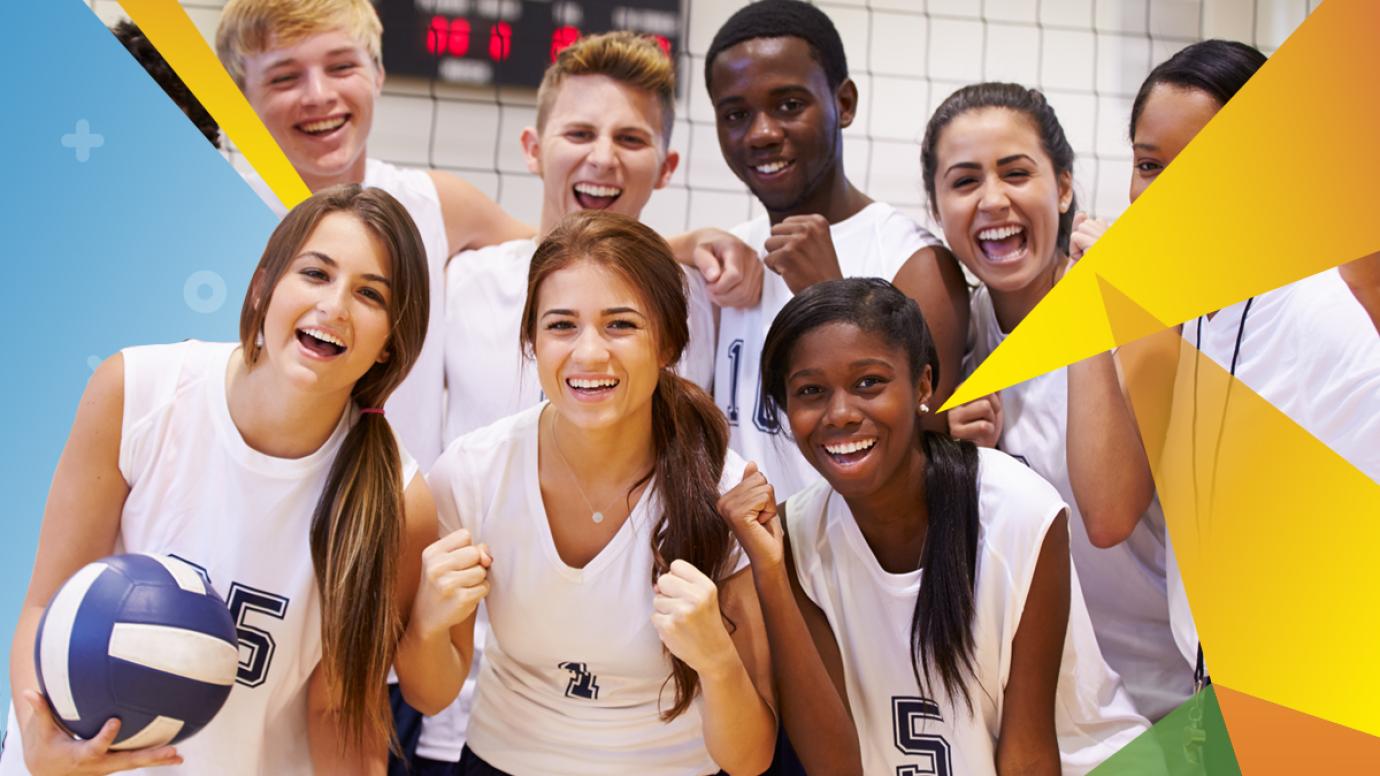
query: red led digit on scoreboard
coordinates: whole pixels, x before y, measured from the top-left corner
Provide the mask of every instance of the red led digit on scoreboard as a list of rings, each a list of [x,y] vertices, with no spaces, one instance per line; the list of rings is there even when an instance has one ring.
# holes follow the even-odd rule
[[[555,61],[560,51],[572,45],[580,36],[580,32],[578,28],[571,26],[563,26],[556,29],[553,33],[550,51],[551,57],[551,62]]]
[[[500,21],[494,24],[491,30],[489,41],[489,57],[496,62],[506,61],[511,54],[512,42],[512,30],[508,22]]]
[[[447,54],[458,57],[465,56],[468,52],[470,41],[470,22],[462,18],[448,20],[441,16],[433,17],[427,30],[427,52],[441,57]]]

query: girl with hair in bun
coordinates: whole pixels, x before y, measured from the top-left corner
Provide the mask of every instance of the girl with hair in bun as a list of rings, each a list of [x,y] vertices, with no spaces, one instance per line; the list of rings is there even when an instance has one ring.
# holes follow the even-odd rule
[[[727,448],[728,426],[709,394],[671,371],[688,341],[685,278],[665,242],[650,229],[623,215],[589,210],[568,215],[547,234],[532,258],[520,333],[521,345],[535,363],[546,402],[459,438],[444,452],[429,475],[442,525],[476,548],[467,567],[451,571],[455,583],[483,594],[490,624],[460,771],[466,774],[661,774],[760,773],[770,765],[776,732],[768,661],[759,612],[741,552],[714,509],[721,492],[741,479],[744,463]],[[473,637],[473,610],[459,627]],[[459,676],[467,673],[469,651],[462,651]]]

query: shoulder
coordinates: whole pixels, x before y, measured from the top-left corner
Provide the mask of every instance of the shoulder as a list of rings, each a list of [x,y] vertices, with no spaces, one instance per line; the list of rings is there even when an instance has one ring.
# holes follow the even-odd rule
[[[1032,540],[1037,547],[1051,523],[1067,506],[1053,485],[1027,466],[1006,453],[990,448],[978,447],[978,485],[980,520],[985,533],[990,537],[995,534],[1009,536],[1016,546]]]
[[[911,247],[910,255],[926,247],[943,245],[939,239],[910,215],[887,203],[878,201],[871,204],[863,212],[869,214],[877,234],[886,244]]]
[[[828,504],[834,491],[827,481],[821,478],[790,497],[783,505],[783,515],[793,546],[797,545],[801,551],[812,551],[822,542],[826,540]]]
[[[211,343],[192,340],[176,343],[127,347],[121,351],[122,390],[128,398],[126,405],[137,416],[166,403],[190,386],[203,383],[207,379],[224,376],[224,368],[237,343]]]
[[[458,437],[445,449],[435,467],[445,466],[451,469],[482,469],[488,466],[501,466],[534,438],[542,409],[547,405],[543,403]]]
[[[742,481],[747,462],[734,450],[728,449],[726,453],[719,483],[719,489],[721,495],[732,489]]]

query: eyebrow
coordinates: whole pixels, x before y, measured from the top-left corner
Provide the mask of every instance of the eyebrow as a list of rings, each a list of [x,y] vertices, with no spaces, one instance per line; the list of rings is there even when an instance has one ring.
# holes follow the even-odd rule
[[[1154,144],[1142,142],[1137,143],[1133,143],[1131,147],[1135,150],[1139,150],[1151,152],[1155,152],[1159,151],[1159,147]]]
[[[307,250],[301,253],[297,258],[299,260],[305,258],[313,258],[322,262],[333,268],[339,268],[339,264],[329,256],[318,251]],[[387,286],[391,289],[391,281],[386,277],[372,273],[367,273],[361,276],[367,280],[379,282]]]
[[[290,55],[271,61],[265,68],[265,70],[270,70],[287,65],[297,64],[297,60]],[[326,52],[325,57],[331,57],[354,52],[356,47],[350,46],[344,46]]]
[[[1035,164],[1035,160],[1027,154],[1021,153],[1006,156],[997,160],[998,167],[1022,160]],[[946,175],[956,169],[981,169],[981,165],[976,162],[970,162],[966,161],[956,163],[950,166],[945,172]]]
[[[632,314],[644,319],[645,317],[641,312],[631,307],[622,306],[618,307],[606,308],[601,311],[601,315],[606,317],[624,314]],[[554,315],[561,316],[578,317],[578,313],[574,310],[565,308],[554,308],[546,311],[542,314],[542,317]]]
[[[857,369],[867,367],[883,367],[889,370],[895,369],[892,363],[883,359],[873,358],[863,358],[850,362],[847,366],[851,369]],[[787,382],[803,377],[819,374],[822,370],[808,368],[793,372],[787,378]]]

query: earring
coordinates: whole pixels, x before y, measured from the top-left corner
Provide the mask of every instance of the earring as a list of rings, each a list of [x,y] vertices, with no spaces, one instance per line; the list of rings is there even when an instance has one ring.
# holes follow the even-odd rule
[[[255,343],[255,348],[262,348],[265,342],[264,335],[261,328],[260,331],[256,334]]]
[[[928,413],[930,410],[927,404],[922,402],[919,406],[919,409],[922,414]]]

